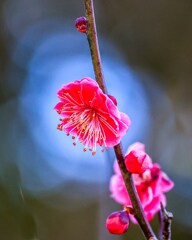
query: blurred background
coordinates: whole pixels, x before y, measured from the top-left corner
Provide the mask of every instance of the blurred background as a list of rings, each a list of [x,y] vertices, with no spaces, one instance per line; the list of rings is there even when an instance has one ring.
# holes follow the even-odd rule
[[[94,77],[89,50],[85,35],[78,33],[74,26],[75,19],[85,14],[83,1],[69,0],[0,0],[0,9],[0,146],[0,240],[81,240],[144,239],[137,226],[132,225],[124,236],[112,236],[105,230],[105,219],[113,211],[121,209],[110,197],[109,188],[109,180],[113,172],[114,150],[104,153],[99,152],[93,157],[82,151],[83,147],[79,143],[74,149],[71,138],[56,130],[59,117],[53,109],[57,102],[56,91],[64,84],[87,76]],[[95,0],[95,11],[105,77],[110,95],[116,96],[120,110],[127,113],[133,122],[129,132],[123,139],[124,150],[135,141],[140,141],[146,144],[147,153],[151,156],[154,162],[159,162],[164,170],[175,183],[175,188],[168,195],[168,208],[174,215],[172,230],[173,239],[192,240],[192,163],[191,159],[192,151],[192,103],[192,43],[192,1],[168,0],[153,1],[129,0]],[[157,218],[152,223],[157,232]]]

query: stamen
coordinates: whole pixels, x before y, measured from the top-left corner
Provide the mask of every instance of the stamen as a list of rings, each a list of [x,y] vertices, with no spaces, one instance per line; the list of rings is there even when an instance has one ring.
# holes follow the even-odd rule
[[[114,132],[115,135],[118,136],[118,132],[108,123],[104,117],[100,115],[100,118],[99,119],[102,123],[103,121],[103,125],[104,123],[107,128],[108,126],[108,130],[109,129],[113,132]]]
[[[65,130],[70,129],[66,136],[69,136],[71,132],[72,133],[76,132],[77,136],[79,136],[80,140],[85,146],[86,147],[82,150],[85,152],[88,146],[89,151],[93,151],[92,152],[93,157],[96,153],[96,149],[97,145],[103,146],[106,147],[106,143],[105,141],[106,139],[105,132],[101,123],[114,132],[114,134],[116,133],[115,129],[109,125],[104,117],[99,114],[93,109],[74,104],[74,100],[73,97],[67,95],[63,97],[69,102],[65,104],[62,113],[67,115],[70,114],[70,116],[60,120],[61,122],[62,120],[62,129],[60,125],[61,130]],[[76,137],[72,134],[72,138],[74,141]],[[76,142],[73,142],[73,145],[76,146]],[[104,148],[100,151],[104,152]]]
[[[61,123],[62,124],[58,124],[57,129],[61,131],[63,130],[63,124]]]

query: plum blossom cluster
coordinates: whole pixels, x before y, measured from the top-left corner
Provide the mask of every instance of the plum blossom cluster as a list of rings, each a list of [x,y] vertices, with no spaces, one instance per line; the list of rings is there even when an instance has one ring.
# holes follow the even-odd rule
[[[103,151],[109,147],[113,147],[119,143],[122,137],[127,131],[130,125],[130,121],[129,117],[125,114],[119,111],[116,105],[116,101],[114,97],[106,95],[102,91],[99,87],[96,81],[90,78],[83,78],[82,80],[78,80],[65,85],[59,90],[57,94],[60,101],[54,108],[61,117],[60,122],[58,125],[58,129],[62,131],[63,130],[69,135],[71,134],[74,141],[72,145],[76,145],[76,140],[79,140],[84,146],[84,152],[88,149],[92,151],[92,155],[95,155],[97,146],[102,147],[101,151]]]
[[[134,223],[139,223],[142,229],[146,239],[156,238],[152,230],[148,227],[148,223],[143,216],[143,211],[148,221],[151,221],[157,212],[160,211],[161,205],[166,206],[166,198],[165,193],[172,189],[174,184],[162,170],[159,164],[151,162],[152,160],[145,151],[145,146],[141,143],[137,142],[129,147],[124,159],[119,143],[128,130],[130,125],[130,119],[126,114],[119,111],[117,107],[117,102],[114,96],[104,94],[96,81],[88,77],[72,82],[63,86],[57,93],[59,101],[54,108],[61,117],[57,129],[65,132],[67,136],[71,135],[74,147],[78,142],[84,145],[83,151],[91,151],[93,156],[96,154],[96,150],[99,146],[102,152],[109,147],[117,146],[114,148],[119,164],[115,160],[114,167],[114,175],[111,177],[110,184],[111,197],[117,202],[123,205],[123,210],[114,212],[109,215],[106,221],[106,226],[109,232],[113,234],[124,234],[128,229],[130,220]],[[97,37],[94,14],[93,4],[92,0],[85,1],[86,17],[76,18],[75,25],[78,31],[86,34],[89,44],[96,78],[100,85],[104,86],[99,50],[98,46]],[[132,198],[133,206],[140,205],[139,200],[131,195],[131,200],[127,191],[131,187],[136,196],[132,181],[133,179],[143,210],[133,208],[131,201]],[[143,230],[143,222],[145,226]],[[125,175],[127,170],[127,177]]]
[[[157,212],[160,211],[161,205],[160,207],[161,202],[165,208],[166,204],[166,199],[165,192],[169,191],[173,188],[174,184],[168,177],[161,169],[160,165],[152,162],[151,158],[145,153],[145,146],[141,143],[137,142],[130,146],[127,152],[125,159],[125,163],[128,170],[133,173],[133,179],[143,208],[148,221],[151,221]],[[110,189],[112,198],[117,202],[124,206],[124,208],[128,207],[132,208],[132,205],[128,194],[119,168],[116,160],[114,166],[114,170],[115,174],[111,177],[110,184]],[[109,231],[116,234],[117,230],[113,231],[111,230],[111,226],[114,225],[108,218],[106,224]],[[123,233],[124,229],[122,224],[117,224],[116,229],[119,227],[119,232]],[[133,214],[129,214],[130,219],[133,223],[137,223],[136,219],[135,219]]]

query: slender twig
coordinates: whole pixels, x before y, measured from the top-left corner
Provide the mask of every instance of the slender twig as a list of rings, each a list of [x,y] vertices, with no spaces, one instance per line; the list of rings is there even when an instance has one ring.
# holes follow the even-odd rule
[[[161,240],[171,240],[171,225],[173,217],[173,214],[172,213],[167,211],[161,203],[161,206],[162,218],[163,216],[162,221],[163,221],[162,224],[162,236]]]
[[[161,208],[158,213],[159,227],[159,231],[158,235],[159,239],[162,239],[163,225],[163,214]]]
[[[107,90],[105,86],[104,77],[102,69],[102,66],[100,54],[98,41],[97,34],[95,19],[94,12],[93,1],[91,0],[84,0],[86,15],[88,25],[87,36],[91,53],[92,60],[95,74],[96,80],[98,83],[103,92],[107,94]]]
[[[114,147],[114,148],[118,163],[124,180],[126,188],[129,194],[129,196],[131,200],[134,211],[134,215],[138,222],[142,230],[144,235],[145,235],[146,239],[155,240],[157,239],[147,219],[146,218],[142,207],[136,190],[131,173],[127,171],[124,160],[124,157],[122,151],[121,144],[119,144]]]
[[[157,239],[147,219],[146,218],[143,210],[136,190],[133,181],[132,174],[127,171],[124,161],[124,156],[122,151],[121,144],[119,144],[114,147],[114,149],[120,169],[128,192],[131,200],[134,211],[134,215],[138,222],[143,232],[143,233],[147,240],[157,240]],[[103,91],[104,93],[108,93],[105,86],[103,74],[101,61],[99,47],[97,37],[96,27],[95,20],[93,2],[93,0],[84,0],[86,13],[87,23],[88,21],[88,27],[87,36],[90,48],[92,59],[96,79],[100,87]]]

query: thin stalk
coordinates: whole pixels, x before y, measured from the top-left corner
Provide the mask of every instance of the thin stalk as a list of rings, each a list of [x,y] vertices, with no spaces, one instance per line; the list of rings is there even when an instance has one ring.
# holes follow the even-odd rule
[[[114,147],[114,149],[119,166],[125,183],[125,185],[130,197],[134,211],[134,215],[138,222],[142,230],[144,235],[147,240],[157,240],[157,239],[147,219],[146,218],[139,199],[133,180],[132,175],[131,173],[127,171],[124,161],[124,157],[121,146],[121,143]],[[87,36],[88,40],[93,64],[96,80],[98,83],[103,92],[107,94],[107,91],[105,85],[104,79],[100,54],[97,36],[96,26],[94,12],[93,0],[84,0],[86,15],[87,20],[88,24]]]
[[[125,161],[122,150],[121,143],[114,147],[115,152],[118,164],[122,174],[125,184],[127,190],[129,194],[129,196],[131,200],[134,211],[134,215],[141,228],[146,239],[151,240],[157,240],[157,239],[148,221],[145,216],[138,194],[136,190],[132,175],[126,168],[125,163]]]
[[[93,66],[95,74],[95,78],[103,92],[107,94],[107,90],[105,85],[103,72],[102,70],[102,66],[100,54],[98,41],[97,34],[96,25],[95,21],[94,10],[93,1],[91,0],[84,0],[86,15],[87,20],[88,24],[87,37],[91,54]]]
[[[162,203],[161,204],[162,220],[162,233],[161,240],[171,240],[171,225],[173,217],[173,214],[172,213],[167,211],[164,207]]]

